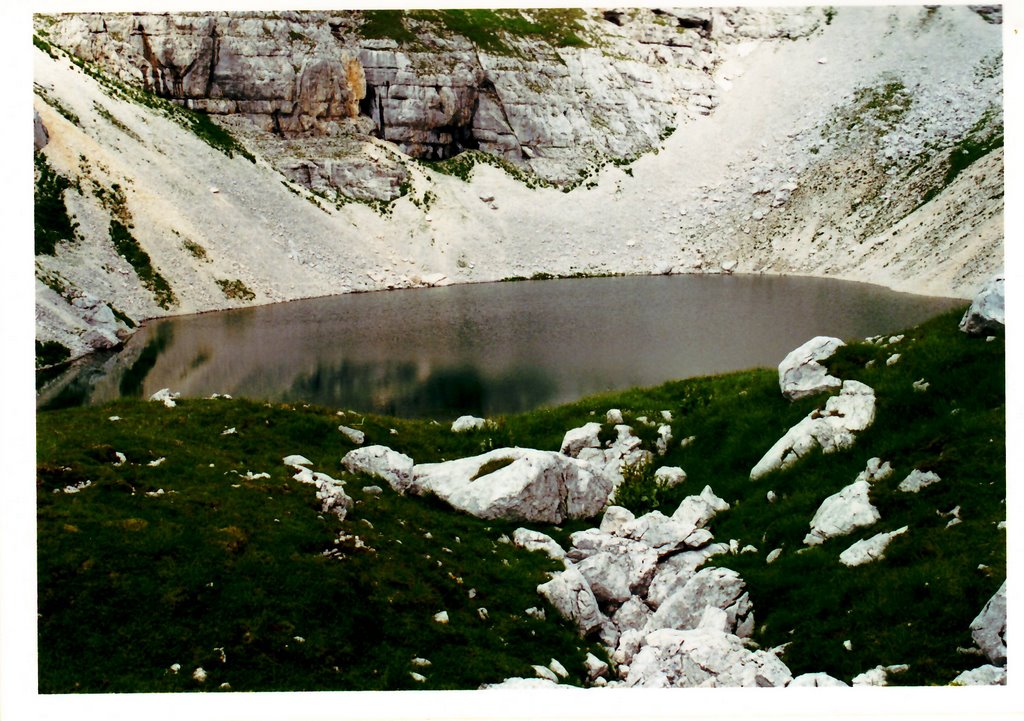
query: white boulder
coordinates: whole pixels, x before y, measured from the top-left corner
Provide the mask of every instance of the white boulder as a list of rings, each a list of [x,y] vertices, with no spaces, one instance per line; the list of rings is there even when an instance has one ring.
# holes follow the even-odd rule
[[[340,460],[342,465],[349,473],[358,473],[381,479],[387,482],[392,489],[399,493],[403,493],[408,489],[412,482],[414,463],[412,458],[379,444],[351,450]]]
[[[612,490],[612,480],[589,464],[556,452],[517,448],[503,448],[473,457],[438,463],[416,465],[413,470],[412,490],[416,493],[433,493],[454,507],[480,518],[516,520],[557,524],[568,518],[585,518],[597,514],[605,505]],[[506,465],[481,475],[487,465],[506,461]]]
[[[846,344],[838,338],[823,336],[817,336],[790,352],[778,366],[780,389],[786,398],[792,400],[841,387],[842,383],[840,379],[828,374],[826,369],[820,362],[829,359],[838,348]]]
[[[647,627],[648,632],[665,628],[681,630],[698,628],[707,606],[725,611],[727,621],[725,631],[743,637],[751,636],[754,627],[753,606],[741,577],[734,570],[721,568],[709,568],[697,572],[685,585],[662,602],[651,618]]]
[[[810,532],[803,538],[806,545],[818,545],[833,537],[845,535],[860,527],[870,526],[880,520],[881,516],[878,511],[869,501],[870,484],[865,480],[857,480],[824,500],[810,522]]]
[[[161,402],[167,407],[172,408],[176,406],[176,399],[180,397],[180,392],[172,392],[167,388],[163,388],[151,395],[149,399],[150,401]]]
[[[599,526],[599,530],[603,533],[607,534],[622,535],[621,530],[625,524],[634,520],[635,516],[632,512],[625,508],[620,506],[611,505],[606,509]]]
[[[903,664],[885,666],[879,665],[874,668],[855,676],[851,681],[851,686],[888,686],[888,675],[896,673],[901,673],[907,671],[909,667]]]
[[[858,566],[884,558],[884,551],[894,538],[907,532],[908,527],[904,526],[894,531],[878,534],[867,539],[856,542],[839,555],[839,562],[848,567]]]
[[[806,673],[796,677],[790,683],[787,687],[848,687],[848,684],[825,673],[820,672],[814,673]]]
[[[456,419],[451,426],[451,431],[457,433],[467,432],[484,428],[488,422],[484,419],[469,415],[465,415]]]
[[[658,486],[662,488],[672,488],[686,481],[687,475],[682,468],[671,466],[664,466],[657,469],[654,474],[654,478]]]
[[[325,513],[331,513],[335,515],[341,520],[345,520],[348,512],[353,507],[353,500],[345,492],[343,482],[336,480],[325,474],[315,472],[314,477],[317,488],[317,499],[321,501],[321,511]]]
[[[594,422],[590,422],[579,428],[572,429],[565,434],[559,451],[564,454],[575,458],[580,455],[580,451],[584,448],[600,448],[599,434],[601,429],[601,424]]]
[[[986,283],[978,292],[961,321],[959,326],[960,330],[970,335],[987,335],[1005,330],[1005,299],[1004,294],[1005,276],[997,275]]]
[[[595,528],[571,534],[572,546],[568,553],[569,558],[578,562],[578,569],[585,577],[599,600],[606,603],[622,603],[637,593],[645,593],[655,573],[658,562],[658,553],[643,543],[632,539],[605,534]]]
[[[691,524],[698,528],[704,528],[718,513],[730,509],[729,504],[714,493],[710,486],[706,485],[699,495],[685,497],[671,517],[672,519],[683,524]]]
[[[898,486],[898,490],[904,492],[918,493],[921,489],[934,484],[940,482],[941,478],[934,472],[923,472],[915,468]]]
[[[701,549],[679,553],[662,560],[658,565],[647,592],[646,601],[649,606],[656,609],[669,597],[677,591],[681,590],[697,571],[711,556],[728,552],[729,546],[723,543],[707,545]]]
[[[1007,685],[1007,672],[1006,668],[989,664],[970,670],[966,671],[960,674],[953,680],[952,684],[960,686],[978,686]]]
[[[792,675],[788,668],[773,652],[747,649],[739,637],[713,629],[704,627],[690,630],[661,629],[650,634],[645,638],[645,644],[632,660],[625,681],[625,686],[640,687],[748,687],[765,686],[782,687],[791,681]]]
[[[515,546],[531,551],[540,551],[545,553],[553,559],[560,560],[565,558],[565,552],[554,539],[547,535],[540,532],[524,528],[519,528],[514,531],[512,539]]]
[[[598,602],[585,578],[573,564],[567,560],[565,570],[553,574],[551,579],[537,587],[538,593],[550,603],[562,617],[570,621],[585,635],[601,627],[607,620],[598,607]]]
[[[337,428],[346,438],[356,445],[362,445],[365,441],[365,435],[362,431],[342,425]]]
[[[750,473],[751,480],[757,480],[774,471],[787,468],[819,446],[825,454],[851,448],[855,441],[855,434],[867,429],[873,422],[875,414],[875,393],[869,386],[854,380],[843,381],[841,394],[829,398],[824,408],[813,411],[776,442],[755,466]]]
[[[972,636],[975,642],[993,664],[1005,664],[1007,659],[1006,634],[1006,616],[1007,612],[1006,589],[1006,581],[1001,586],[970,625]]]

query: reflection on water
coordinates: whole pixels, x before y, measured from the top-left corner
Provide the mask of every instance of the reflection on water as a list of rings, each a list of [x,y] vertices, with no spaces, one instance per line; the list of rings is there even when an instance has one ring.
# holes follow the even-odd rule
[[[155,321],[140,329],[121,354],[80,364],[41,390],[39,407],[106,401],[119,396],[147,396],[165,386],[187,397],[220,393],[276,401],[304,401],[328,406],[406,416],[454,417],[466,413],[481,415],[518,411],[572,400],[588,394],[704,374],[777,364],[787,352],[816,334],[853,338],[897,331],[965,302],[900,294],[870,285],[820,279],[752,276],[677,276],[585,279],[492,284],[342,296]]]

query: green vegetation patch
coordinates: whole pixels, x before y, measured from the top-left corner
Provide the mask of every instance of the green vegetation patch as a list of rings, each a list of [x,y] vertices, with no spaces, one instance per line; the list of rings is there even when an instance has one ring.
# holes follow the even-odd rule
[[[44,154],[37,152],[34,157],[35,172],[34,219],[35,255],[55,255],[57,244],[63,241],[74,241],[77,237],[78,223],[71,220],[68,213],[64,197],[66,191],[76,185],[69,179],[52,169]]]
[[[360,490],[372,480],[345,476],[339,460],[352,446],[338,431],[334,411],[226,400],[181,402],[173,409],[142,401],[123,401],[109,406],[40,413],[38,430],[39,576],[39,682],[42,693],[216,690],[225,682],[234,691],[433,689],[469,689],[512,676],[533,676],[530,665],[558,658],[581,684],[585,650],[595,650],[549,608],[546,621],[527,616],[524,609],[543,606],[535,590],[560,563],[502,542],[519,524],[480,520],[455,512],[435,500],[400,496],[386,488],[380,497]],[[321,471],[346,481],[355,505],[345,522],[320,510],[315,487],[294,480],[282,457],[301,452]],[[204,684],[191,677],[198,666],[208,673]],[[447,625],[433,620],[440,611],[448,612]],[[62,492],[89,482],[77,493]],[[119,451],[128,461],[116,466]]]
[[[36,369],[56,365],[65,362],[70,358],[71,353],[69,348],[57,341],[43,341],[35,340],[35,365]]]
[[[401,11],[397,10],[382,10],[364,11],[359,33],[365,38],[394,40],[403,46],[416,46],[423,43],[415,30],[425,25],[435,34],[459,36],[466,39],[481,50],[498,55],[512,55],[516,53],[514,42],[517,38],[544,42],[552,47],[586,47],[590,45],[578,34],[581,28],[578,23],[585,15],[582,9],[574,8],[522,9],[466,9]]]
[[[163,308],[168,309],[174,305],[177,301],[174,293],[166,279],[155,269],[149,256],[130,232],[131,226],[127,226],[117,219],[111,218],[109,232],[110,238],[116,250],[133,268],[144,286],[152,292],[157,303]]]
[[[217,279],[216,282],[227,299],[250,301],[255,299],[255,294],[244,282],[239,279],[227,280],[229,279]]]
[[[441,173],[453,176],[467,182],[472,178],[473,169],[478,165],[486,164],[503,170],[511,177],[524,184],[527,188],[550,187],[550,183],[531,172],[523,169],[506,160],[478,150],[467,150],[451,158],[440,161],[429,163],[423,162],[424,166]]]
[[[345,474],[339,460],[353,445],[337,431],[337,410],[235,401],[181,400],[178,407],[124,400],[104,407],[48,411],[38,414],[39,674],[41,691],[172,691],[229,686],[234,690],[469,688],[515,675],[533,676],[530,665],[558,658],[569,670],[571,683],[582,683],[585,651],[601,652],[596,641],[581,640],[536,593],[536,585],[559,565],[540,553],[527,553],[499,540],[520,524],[483,521],[453,511],[437,499],[363,493],[362,488],[379,480]],[[830,361],[830,373],[869,384],[877,394],[877,419],[847,452],[809,454],[790,469],[751,482],[749,470],[781,435],[825,401],[827,393],[790,403],[780,395],[776,370],[755,370],[600,395],[569,404],[491,419],[488,427],[459,435],[428,421],[342,413],[340,422],[360,427],[368,444],[382,443],[423,463],[459,458],[506,446],[558,450],[565,432],[619,407],[647,449],[654,449],[661,410],[671,410],[673,443],[652,465],[630,468],[618,501],[638,513],[655,508],[669,514],[707,484],[732,506],[709,524],[717,540],[756,546],[757,552],[715,556],[710,563],[737,569],[746,581],[757,619],[754,639],[762,648],[779,647],[793,674],[821,670],[845,681],[879,664],[909,664],[909,671],[890,677],[892,684],[944,684],[979,661],[956,650],[973,646],[968,625],[1006,577],[1005,504],[1005,341],[972,339],[956,330],[961,309],[914,328],[897,344],[851,342]],[[881,522],[798,554],[820,502],[852,482],[873,456],[893,464],[894,474],[871,491]],[[345,481],[355,504],[345,521],[320,512],[313,487],[295,482],[280,460],[293,452],[313,460],[313,468]],[[857,568],[842,567],[837,555],[857,540],[908,525],[880,561]],[[938,472],[943,481],[914,495],[895,490],[913,468]],[[598,524],[590,518],[552,526],[528,524],[567,547],[569,533]],[[663,465],[681,466],[688,480],[673,488],[656,488],[652,470]],[[530,606],[547,609],[544,622],[524,614]],[[190,674],[201,665],[209,676],[202,686]],[[614,437],[612,426],[602,422],[601,441]],[[776,547],[783,553],[772,565],[764,557]],[[92,483],[75,494],[62,492],[87,480]],[[439,611],[448,611],[449,624],[432,621]],[[898,351],[902,358],[890,368],[884,361]],[[947,527],[956,506],[962,523]],[[412,666],[416,657],[430,659],[430,667]],[[117,451],[129,462],[115,466]]]

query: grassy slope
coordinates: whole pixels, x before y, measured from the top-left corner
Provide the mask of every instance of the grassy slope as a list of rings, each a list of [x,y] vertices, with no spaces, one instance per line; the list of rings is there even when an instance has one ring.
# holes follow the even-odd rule
[[[716,559],[740,571],[749,585],[758,621],[757,642],[773,646],[792,641],[784,657],[795,673],[821,670],[846,679],[877,664],[908,663],[912,668],[895,683],[944,683],[979,661],[957,654],[956,646],[972,646],[967,625],[1005,577],[1005,536],[994,524],[1005,518],[1004,346],[960,335],[955,312],[913,329],[897,347],[904,357],[892,368],[883,363],[894,349],[857,343],[841,351],[835,371],[877,388],[878,420],[850,452],[810,458],[789,471],[752,484],[748,471],[773,441],[823,399],[782,400],[774,371],[758,370],[617,393],[498,420],[496,429],[459,435],[425,421],[335,415],[332,410],[222,400],[184,401],[175,409],[140,401],[38,414],[40,685],[42,692],[180,690],[197,688],[190,671],[201,664],[210,675],[205,688],[228,682],[233,690],[433,688],[469,688],[512,675],[533,675],[529,665],[558,658],[580,682],[585,645],[550,609],[544,623],[525,616],[525,608],[543,605],[534,589],[557,564],[497,541],[519,524],[478,521],[425,499],[364,496],[360,478],[347,485],[357,504],[345,522],[319,515],[313,487],[294,482],[279,460],[292,452],[308,456],[317,470],[342,478],[339,461],[350,445],[337,430],[338,422],[361,427],[370,443],[388,444],[422,462],[458,457],[507,444],[557,449],[565,431],[620,406],[629,418],[671,409],[676,439],[694,435],[697,441],[658,462],[685,468],[690,479],[672,492],[632,493],[634,510],[673,510],[681,499],[709,484],[734,507],[712,523],[716,538],[754,544],[760,552]],[[796,556],[820,500],[848,484],[875,455],[891,462],[897,473],[873,491],[883,520],[875,527]],[[906,524],[912,529],[893,543],[885,561],[857,569],[841,568],[835,559],[852,541]],[[938,471],[944,481],[913,497],[893,490],[912,467]],[[564,542],[569,532],[593,524],[579,520],[556,529],[536,526]],[[964,523],[948,530],[938,513],[960,505]],[[87,479],[93,484],[76,495],[52,490]],[[272,478],[246,482],[233,472],[269,472]],[[766,553],[779,545],[786,551],[774,565],[764,564]],[[355,548],[352,538],[334,543],[339,534],[356,535],[373,551]],[[923,377],[933,384],[927,393],[914,392],[910,383]],[[415,655],[434,662],[426,671],[409,665]],[[452,623],[442,627],[431,619],[447,609]],[[113,451],[124,452],[130,463],[115,468]],[[653,445],[655,430],[637,424],[638,431]],[[429,678],[422,686],[410,679],[415,669]],[[780,496],[774,505],[764,500],[768,488]],[[183,664],[179,675],[166,671],[173,662]],[[342,558],[320,555],[336,547]]]

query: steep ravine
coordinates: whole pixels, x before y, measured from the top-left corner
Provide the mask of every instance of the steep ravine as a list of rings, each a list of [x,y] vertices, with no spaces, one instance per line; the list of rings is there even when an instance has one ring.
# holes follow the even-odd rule
[[[89,15],[37,18],[35,69],[38,156],[70,183],[62,197],[77,236],[36,257],[38,339],[61,342],[74,356],[113,341],[114,318],[143,318],[354,291],[547,274],[706,272],[796,273],[873,282],[912,292],[967,297],[1002,264],[1002,60],[1000,26],[967,7],[711,11],[588,12],[562,20],[560,39],[504,33],[471,40],[419,18],[409,23],[414,39],[365,38],[358,15],[303,14],[155,16]],[[167,102],[140,102],[132,88],[144,86],[212,114],[242,145],[233,147],[203,115],[176,116]],[[509,170],[458,154],[448,175],[412,157],[447,157],[469,148],[500,157]],[[89,61],[79,68],[60,50],[58,46]],[[567,43],[567,27],[583,42]]]

